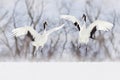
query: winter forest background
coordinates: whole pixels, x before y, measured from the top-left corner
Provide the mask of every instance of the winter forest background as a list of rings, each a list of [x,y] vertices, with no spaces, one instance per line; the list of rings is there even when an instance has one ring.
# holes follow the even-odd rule
[[[120,59],[120,46],[119,48],[120,42],[120,0],[0,0],[0,61],[119,61]],[[114,28],[110,31],[108,32],[104,32],[100,31],[96,32],[96,40],[90,40],[88,44],[88,48],[86,51],[86,46],[83,46],[80,48],[77,47],[77,41],[78,31],[71,22],[68,22],[64,20],[60,19],[60,15],[63,14],[69,14],[74,16],[81,20],[82,15],[84,12],[87,16],[87,21],[89,24],[98,19],[108,21],[114,24]],[[27,25],[34,27],[38,32],[42,32],[43,30],[43,26],[44,20],[48,22],[47,30],[48,30],[57,26],[63,23],[65,23],[65,27],[62,29],[53,33],[49,36],[48,42],[45,45],[42,53],[39,47],[39,49],[36,56],[32,58],[32,54],[33,46],[29,43],[31,42],[24,37],[25,36],[17,38],[13,36],[11,31],[15,28],[20,27]]]

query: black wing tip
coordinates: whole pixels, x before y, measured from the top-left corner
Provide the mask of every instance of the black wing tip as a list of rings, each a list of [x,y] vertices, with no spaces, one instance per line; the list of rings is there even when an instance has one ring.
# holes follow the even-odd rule
[[[32,41],[36,41],[35,40],[31,34],[29,30],[27,33],[27,35]]]
[[[94,26],[94,27],[90,33],[90,37],[91,39],[95,39],[95,33],[97,30],[96,26]],[[94,34],[94,38],[93,36]]]
[[[77,26],[77,27],[80,32],[80,28],[78,23],[76,22],[75,21],[74,25]]]
[[[75,22],[74,25],[77,26],[78,24],[79,23]]]

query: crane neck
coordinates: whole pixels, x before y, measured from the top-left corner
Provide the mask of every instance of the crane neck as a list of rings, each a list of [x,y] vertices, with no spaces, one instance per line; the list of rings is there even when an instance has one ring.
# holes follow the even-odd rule
[[[86,23],[84,20],[83,24],[83,28],[87,28]]]
[[[46,27],[47,23],[46,20],[43,24],[44,30],[45,33],[46,31]]]
[[[86,15],[84,13],[82,17],[83,21],[83,27],[86,28]]]
[[[87,15],[83,14],[82,18],[85,23],[86,21],[86,16]]]

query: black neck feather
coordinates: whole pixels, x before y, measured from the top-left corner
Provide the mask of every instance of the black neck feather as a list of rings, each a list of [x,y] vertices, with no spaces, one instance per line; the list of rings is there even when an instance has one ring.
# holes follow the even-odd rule
[[[44,29],[46,29],[47,22],[45,21],[43,24]]]

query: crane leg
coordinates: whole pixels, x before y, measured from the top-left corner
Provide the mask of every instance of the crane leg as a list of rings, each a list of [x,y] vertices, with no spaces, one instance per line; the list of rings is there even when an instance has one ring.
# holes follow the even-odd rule
[[[33,58],[35,55],[35,51],[36,47],[34,46],[33,45],[32,56]]]
[[[95,35],[94,33],[94,38],[92,39],[95,39]]]
[[[77,44],[79,45],[76,47],[81,48],[81,44]]]
[[[87,46],[86,44],[86,51],[85,56],[87,56],[87,50],[88,52]]]
[[[43,48],[41,48],[41,53],[43,57]]]
[[[81,48],[81,45],[78,40],[77,44],[77,48]]]

